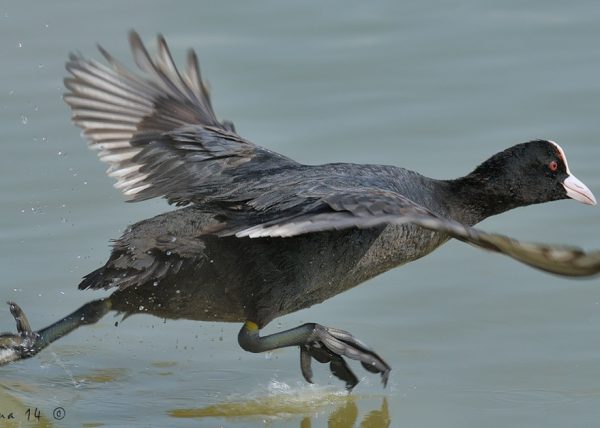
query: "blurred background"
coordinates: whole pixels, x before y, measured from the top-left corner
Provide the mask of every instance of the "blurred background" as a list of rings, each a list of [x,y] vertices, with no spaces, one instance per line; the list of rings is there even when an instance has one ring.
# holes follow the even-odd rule
[[[554,139],[564,147],[573,173],[600,197],[600,25],[598,2],[510,1],[408,2],[268,2],[145,1],[67,2],[3,2],[0,6],[0,244],[0,300],[14,300],[22,306],[35,329],[54,322],[86,302],[108,293],[76,290],[80,277],[107,261],[111,242],[127,225],[172,208],[160,200],[127,205],[69,119],[70,112],[62,100],[65,59],[72,50],[97,58],[96,42],[130,65],[127,31],[135,27],[153,49],[156,33],[164,33],[177,60],[182,61],[187,47],[197,50],[205,78],[211,83],[214,108],[220,117],[233,120],[241,136],[305,163],[348,162],[395,164],[441,179],[465,175],[488,156],[511,145],[534,138]],[[60,340],[34,358],[0,368],[0,415],[13,411],[22,424],[28,409],[38,409],[45,426],[222,426],[345,427],[412,426],[427,427],[504,426],[588,427],[600,420],[600,281],[561,279],[454,241],[430,256],[376,278],[329,301],[271,323],[267,333],[289,328],[308,321],[349,330],[376,349],[393,367],[389,387],[383,390],[377,378],[353,364],[362,381],[349,398],[326,367],[315,367],[315,386],[303,382],[295,348],[260,356],[246,353],[236,344],[239,325],[165,320],[139,315],[123,321],[111,315]],[[480,224],[482,228],[522,239],[600,248],[600,210],[570,200],[515,210]],[[0,330],[15,330],[7,307],[0,308]],[[66,413],[57,421],[54,412],[59,405]]]

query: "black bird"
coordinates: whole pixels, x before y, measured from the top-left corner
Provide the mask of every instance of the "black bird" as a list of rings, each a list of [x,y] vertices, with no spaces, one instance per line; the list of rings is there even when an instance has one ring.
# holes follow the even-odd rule
[[[343,357],[360,361],[366,370],[380,374],[385,385],[391,368],[376,352],[347,332],[313,323],[262,337],[258,331],[275,318],[320,303],[383,272],[425,256],[453,237],[481,248],[501,253],[539,269],[564,276],[588,276],[600,273],[600,251],[586,253],[578,248],[524,243],[499,235],[486,233],[471,227],[485,218],[517,207],[569,198],[595,206],[594,194],[570,172],[564,150],[553,141],[537,140],[519,144],[497,153],[464,177],[450,180],[435,180],[406,169],[391,166],[338,163],[322,165],[305,165],[240,138],[231,122],[217,120],[193,50],[188,52],[186,72],[178,71],[163,37],[158,36],[158,55],[152,59],[135,31],[129,37],[134,59],[142,74],[131,73],[100,46],[108,65],[73,54],[68,58],[65,101],[72,108],[74,120],[102,161],[109,163],[108,173],[130,202],[164,196],[171,204],[184,207],[131,225],[117,241],[106,264],[84,277],[79,289],[116,289],[110,297],[93,301],[49,327],[33,332],[21,308],[9,301],[19,334],[0,335],[0,364],[28,357],[79,326],[95,322],[110,310],[132,313],[146,312],[165,317],[244,323],[237,338],[242,348],[253,353],[298,345],[302,374],[311,383],[311,359],[330,363],[331,371],[352,389],[358,382]]]

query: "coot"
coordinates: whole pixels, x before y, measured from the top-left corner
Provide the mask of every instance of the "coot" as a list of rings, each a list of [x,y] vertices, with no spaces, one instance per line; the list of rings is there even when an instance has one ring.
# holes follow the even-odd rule
[[[126,302],[143,301],[143,311],[167,317],[244,323],[237,338],[243,350],[259,352],[298,345],[302,375],[311,383],[311,359],[330,364],[331,371],[351,389],[359,382],[343,357],[360,361],[366,370],[380,374],[385,385],[391,368],[378,354],[347,331],[312,323],[262,337],[258,331],[275,318],[319,303],[390,269],[425,256],[453,237],[483,249],[502,253],[541,270],[565,276],[589,276],[600,272],[600,252],[585,252],[577,248],[523,243],[501,235],[485,233],[471,226],[486,218],[517,207],[569,198],[594,206],[597,202],[589,189],[570,172],[564,150],[555,142],[539,139],[519,144],[494,155],[461,179],[435,180],[406,169],[391,166],[348,164],[305,165],[249,142],[237,134],[231,122],[217,120],[193,50],[188,53],[186,70],[182,73],[176,67],[163,36],[158,36],[158,55],[152,59],[136,32],[129,34],[134,60],[143,73],[133,74],[101,47],[108,65],[72,54],[66,66],[70,76],[65,79],[65,100],[73,110],[73,119],[103,161],[109,164],[108,174],[117,179],[116,185],[130,202],[162,197],[181,208],[131,225],[116,243],[107,264],[84,277],[80,289],[116,289],[109,298],[93,301],[49,327],[33,332],[21,308],[9,301],[19,334],[0,335],[0,364],[31,356],[80,325],[94,323],[111,309],[131,314],[139,311]]]

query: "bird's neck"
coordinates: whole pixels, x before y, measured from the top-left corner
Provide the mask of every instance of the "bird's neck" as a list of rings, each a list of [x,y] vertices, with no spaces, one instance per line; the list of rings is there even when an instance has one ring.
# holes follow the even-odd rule
[[[450,207],[451,214],[454,219],[469,225],[473,225],[491,216],[499,214],[522,205],[511,192],[511,187],[509,183],[503,183],[498,178],[492,177],[483,177],[473,173],[457,179],[443,181],[443,186],[448,194],[448,197],[451,202]]]

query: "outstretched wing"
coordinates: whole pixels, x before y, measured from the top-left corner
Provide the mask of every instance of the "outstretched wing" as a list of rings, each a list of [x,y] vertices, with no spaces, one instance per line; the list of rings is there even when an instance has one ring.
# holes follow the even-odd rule
[[[181,74],[176,67],[164,38],[158,35],[158,56],[154,59],[150,56],[137,33],[131,32],[129,38],[135,62],[144,75],[133,74],[101,47],[98,47],[110,66],[72,54],[65,67],[71,75],[64,82],[68,91],[63,98],[72,109],[72,119],[83,131],[92,149],[97,150],[101,160],[109,164],[108,174],[118,179],[116,185],[130,201],[138,201],[163,195],[172,203],[183,204],[202,201],[205,196],[215,192],[232,180],[231,175],[240,165],[252,162],[260,162],[262,170],[296,162],[248,142],[237,135],[232,122],[218,121],[212,107],[208,90],[201,77],[196,55],[192,50],[188,51],[186,72]]]
[[[223,235],[231,235],[254,238],[267,237],[289,237],[312,232],[338,230],[352,227],[367,228],[391,224],[398,225],[410,223],[433,231],[440,232],[480,248],[504,254],[526,264],[551,273],[568,276],[588,276],[600,273],[600,251],[586,252],[576,247],[526,243],[498,234],[491,234],[450,219],[441,217],[397,193],[373,188],[362,188],[355,191],[333,191],[320,197],[305,205],[308,209],[289,215],[282,213],[254,226],[235,225],[235,219],[218,234]]]

